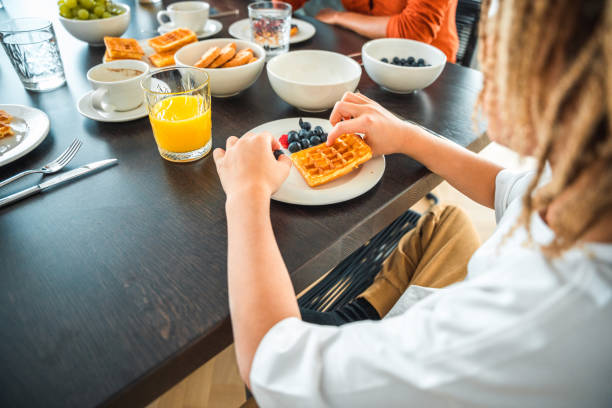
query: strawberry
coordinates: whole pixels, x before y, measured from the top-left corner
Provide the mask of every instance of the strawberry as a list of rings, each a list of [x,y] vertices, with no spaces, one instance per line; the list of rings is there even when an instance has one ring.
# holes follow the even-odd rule
[[[287,134],[283,134],[279,139],[279,143],[281,144],[283,148],[287,149],[288,147],[288,136]]]

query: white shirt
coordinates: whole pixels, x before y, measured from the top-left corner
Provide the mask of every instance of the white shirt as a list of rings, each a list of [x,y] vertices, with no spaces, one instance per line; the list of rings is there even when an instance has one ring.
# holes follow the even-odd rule
[[[612,401],[612,244],[592,244],[569,250],[560,258],[548,261],[534,246],[525,246],[526,229],[520,228],[502,244],[503,236],[516,221],[522,206],[521,199],[531,175],[517,174],[504,170],[496,178],[495,208],[498,226],[491,238],[478,249],[469,262],[467,280],[442,289],[409,287],[386,318],[380,321],[357,322],[338,327],[313,325],[291,317],[279,322],[264,337],[257,350],[251,370],[250,381],[256,400],[261,407],[455,407],[611,407]],[[544,244],[552,239],[553,233],[538,215],[533,215],[531,230],[535,243]]]

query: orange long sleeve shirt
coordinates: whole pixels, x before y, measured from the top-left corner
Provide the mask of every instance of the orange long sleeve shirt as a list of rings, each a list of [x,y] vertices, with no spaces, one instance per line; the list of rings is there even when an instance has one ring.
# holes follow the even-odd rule
[[[446,55],[449,62],[455,62],[459,43],[456,29],[455,16],[458,0],[342,0],[343,6],[349,11],[375,16],[391,16],[386,29],[386,37],[396,37],[412,39],[428,43],[442,50]],[[283,0],[290,3],[296,9],[302,7],[308,0]]]

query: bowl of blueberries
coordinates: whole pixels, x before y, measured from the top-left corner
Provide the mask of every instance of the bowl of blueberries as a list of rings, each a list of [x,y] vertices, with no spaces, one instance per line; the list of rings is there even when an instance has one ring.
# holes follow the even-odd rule
[[[362,46],[362,57],[365,70],[372,80],[384,89],[391,92],[401,94],[410,93],[425,88],[436,80],[444,68],[446,61],[446,55],[435,47],[425,43],[407,39],[386,38],[369,41]]]

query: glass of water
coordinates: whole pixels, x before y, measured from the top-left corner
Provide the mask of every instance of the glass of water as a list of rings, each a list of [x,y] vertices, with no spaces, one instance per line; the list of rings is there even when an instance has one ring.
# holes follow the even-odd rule
[[[249,4],[248,9],[250,24],[252,41],[262,46],[266,52],[266,60],[283,53],[287,52],[289,48],[291,18],[292,8],[290,4],[278,1],[264,1]]]
[[[46,91],[54,89],[65,83],[65,75],[53,27],[51,22],[43,19],[33,18],[19,18],[0,22],[0,41],[13,66],[26,89],[34,91]]]

